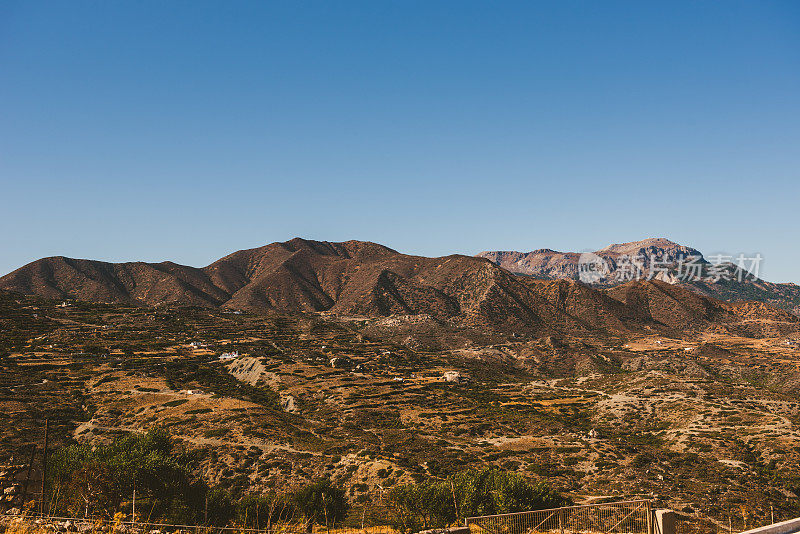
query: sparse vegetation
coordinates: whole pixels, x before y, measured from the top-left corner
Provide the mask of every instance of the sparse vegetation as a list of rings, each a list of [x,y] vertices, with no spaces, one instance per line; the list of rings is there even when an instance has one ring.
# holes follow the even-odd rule
[[[131,488],[122,484],[85,450],[105,450],[136,430],[159,426],[171,432],[172,458],[180,461],[182,482],[171,490],[189,496],[152,507],[152,518],[185,518],[202,522],[263,524],[275,515],[262,513],[277,491],[296,522],[305,520],[293,497],[297,489],[324,479],[344,491],[351,511],[336,524],[354,525],[388,516],[389,494],[405,495],[410,507],[421,493],[446,490],[435,485],[475,466],[516,473],[533,485],[543,483],[559,495],[619,497],[656,494],[665,506],[686,507],[725,521],[730,508],[748,502],[748,521],[788,512],[798,505],[800,447],[796,436],[800,407],[793,388],[799,357],[777,339],[736,337],[728,333],[698,333],[687,339],[676,336],[510,338],[471,329],[449,330],[449,325],[431,327],[430,334],[438,345],[404,345],[406,324],[377,330],[374,320],[344,321],[297,315],[238,315],[198,308],[144,308],[82,304],[59,309],[51,302],[0,294],[2,337],[0,389],[3,421],[0,450],[5,457],[28,458],[31,443],[42,444],[44,416],[50,416],[50,441],[54,449],[76,447],[100,475],[78,469],[51,488],[54,510],[83,514],[87,505],[78,486],[96,483],[99,497],[87,504],[99,513],[130,512]],[[456,511],[422,509],[412,521],[438,525]],[[216,355],[233,347],[241,353],[243,374],[236,374]],[[137,514],[151,513],[151,491],[144,485],[137,497]],[[442,348],[441,341],[450,335],[470,338],[470,348]],[[446,383],[441,376],[453,369],[470,380]],[[334,368],[329,360],[346,356],[352,369]],[[88,343],[105,348],[94,355],[83,351]],[[188,350],[193,339],[211,348]]]

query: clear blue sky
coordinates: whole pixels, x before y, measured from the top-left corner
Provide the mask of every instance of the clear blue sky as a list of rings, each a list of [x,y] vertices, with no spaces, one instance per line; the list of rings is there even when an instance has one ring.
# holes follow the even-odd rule
[[[766,280],[800,282],[798,203],[800,199],[800,3],[793,1],[592,2],[346,1],[338,2],[18,1],[0,2],[0,189],[3,198],[0,271],[4,273],[42,256],[63,255],[110,260],[172,260],[200,267],[229,252],[297,236],[323,240],[372,239],[404,252],[428,255],[472,254],[485,249],[596,249],[611,243],[661,235],[709,253],[762,253]]]

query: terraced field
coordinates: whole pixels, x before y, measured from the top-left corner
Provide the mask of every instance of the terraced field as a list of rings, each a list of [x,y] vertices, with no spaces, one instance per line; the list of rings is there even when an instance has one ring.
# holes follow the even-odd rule
[[[767,517],[771,507],[777,516],[797,514],[800,488],[800,400],[797,395],[799,354],[784,337],[749,338],[713,333],[684,338],[642,335],[620,338],[550,336],[536,339],[456,332],[471,343],[435,349],[419,341],[403,343],[396,334],[410,327],[401,316],[390,329],[387,319],[335,318],[315,314],[257,315],[196,308],[157,309],[55,302],[2,295],[2,369],[0,376],[1,460],[24,457],[31,444],[41,443],[44,418],[50,419],[54,447],[74,441],[106,440],[118,434],[163,426],[199,455],[198,474],[235,491],[287,487],[324,475],[346,487],[353,504],[379,506],[381,492],[394,485],[431,476],[443,476],[470,466],[495,465],[547,481],[579,502],[649,496],[685,513],[726,522],[729,516]],[[441,324],[440,341],[454,333]],[[222,361],[219,354],[233,352],[239,355]]]

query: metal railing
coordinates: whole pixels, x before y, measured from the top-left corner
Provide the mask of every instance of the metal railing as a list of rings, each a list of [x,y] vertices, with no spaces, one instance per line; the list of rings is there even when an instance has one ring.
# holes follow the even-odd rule
[[[653,534],[653,517],[651,500],[634,500],[621,502],[565,507],[541,510],[466,518],[465,523],[474,534],[542,534],[547,533],[570,534]]]

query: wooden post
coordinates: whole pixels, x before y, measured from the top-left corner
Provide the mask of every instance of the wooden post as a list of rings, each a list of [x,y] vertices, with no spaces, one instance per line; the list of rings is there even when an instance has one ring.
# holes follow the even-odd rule
[[[653,521],[653,512],[652,508],[651,501],[646,501],[646,516],[647,530],[647,534],[654,534]]]
[[[27,471],[22,493],[22,499],[21,508],[24,506],[28,491],[29,483],[32,471],[37,446],[34,442],[31,447],[31,452]]]
[[[44,439],[43,460],[42,484],[41,501],[41,514],[45,515],[46,510],[45,506],[46,498],[47,470],[49,438],[49,419],[45,419],[45,430]]]

